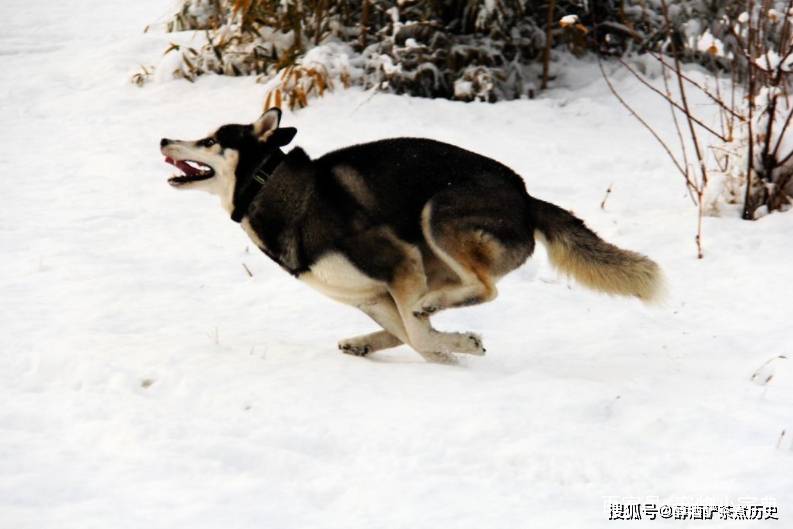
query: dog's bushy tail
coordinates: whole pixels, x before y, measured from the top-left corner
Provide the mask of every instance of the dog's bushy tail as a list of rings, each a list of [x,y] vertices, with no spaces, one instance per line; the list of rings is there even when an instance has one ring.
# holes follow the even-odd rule
[[[647,303],[658,302],[664,296],[664,282],[660,268],[655,262],[638,253],[621,249],[601,239],[579,219],[567,211],[553,204],[537,199],[531,198],[530,215],[537,239],[545,245],[551,262],[558,269],[589,288],[612,295],[635,296]]]

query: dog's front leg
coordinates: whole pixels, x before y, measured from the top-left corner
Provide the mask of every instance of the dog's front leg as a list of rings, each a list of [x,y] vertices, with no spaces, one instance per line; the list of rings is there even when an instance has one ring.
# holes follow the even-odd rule
[[[355,305],[386,330],[339,341],[338,347],[342,352],[359,356],[364,356],[372,352],[398,346],[407,341],[407,334],[398,311],[393,301],[389,295],[385,294]]]
[[[396,347],[404,342],[387,331],[380,331],[372,333],[341,340],[338,345],[339,348],[343,353],[358,356],[365,356],[370,353],[385,349]]]

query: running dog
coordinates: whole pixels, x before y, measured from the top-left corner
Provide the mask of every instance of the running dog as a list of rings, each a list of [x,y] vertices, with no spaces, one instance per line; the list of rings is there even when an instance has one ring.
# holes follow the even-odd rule
[[[264,253],[289,273],[335,300],[359,308],[385,330],[340,341],[338,347],[345,353],[362,356],[406,343],[430,362],[453,362],[455,353],[482,355],[486,351],[478,334],[440,332],[431,327],[430,316],[441,310],[489,302],[497,296],[496,281],[524,263],[533,252],[536,239],[546,246],[552,265],[584,285],[601,292],[653,301],[661,294],[661,274],[658,265],[644,256],[606,243],[570,212],[529,195],[521,177],[500,162],[455,146],[428,139],[396,138],[346,147],[313,160],[299,147],[283,152],[282,148],[294,139],[296,128],[280,126],[281,110],[269,109],[254,124],[226,124],[209,136],[195,141],[161,139],[161,154],[182,172],[168,180],[177,189],[199,189],[219,196],[222,206]]]

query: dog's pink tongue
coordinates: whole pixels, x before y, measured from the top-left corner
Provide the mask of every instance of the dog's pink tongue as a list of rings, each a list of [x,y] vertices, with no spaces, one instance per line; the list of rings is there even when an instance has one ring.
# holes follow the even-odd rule
[[[194,176],[200,173],[200,171],[183,161],[179,160],[175,160],[169,157],[166,157],[165,160],[166,163],[173,165],[178,168],[182,171],[188,176]]]

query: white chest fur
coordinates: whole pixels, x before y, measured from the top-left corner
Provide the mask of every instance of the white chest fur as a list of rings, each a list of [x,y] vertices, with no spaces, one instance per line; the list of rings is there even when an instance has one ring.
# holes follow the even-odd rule
[[[371,278],[363,273],[344,256],[338,253],[334,253],[324,256],[310,267],[309,271],[300,275],[299,279],[313,288],[338,301],[350,304],[354,304],[368,300],[385,292],[386,288],[385,283]]]
[[[265,248],[264,243],[255,231],[251,225],[248,217],[244,217],[240,223],[241,227],[256,246],[261,249]]]

